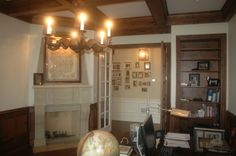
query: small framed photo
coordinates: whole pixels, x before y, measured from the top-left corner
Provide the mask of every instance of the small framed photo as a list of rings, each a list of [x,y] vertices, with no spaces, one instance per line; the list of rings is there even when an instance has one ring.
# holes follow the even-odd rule
[[[151,63],[149,62],[144,62],[144,70],[151,70]]]
[[[115,91],[119,91],[119,86],[113,86],[113,90]]]
[[[138,86],[138,81],[133,81],[133,86],[136,87]]]
[[[124,64],[124,68],[127,69],[131,69],[131,62],[127,62]]]
[[[43,77],[43,73],[34,73],[33,78],[35,79],[33,81],[34,85],[43,85],[44,80]]]
[[[132,72],[132,78],[134,79],[138,77],[138,76],[137,72]]]
[[[142,92],[147,92],[148,90],[148,88],[142,88]]]
[[[218,79],[209,79],[208,82],[208,86],[219,86],[220,82],[220,80]]]
[[[130,85],[125,85],[125,90],[129,90],[130,89]]]
[[[200,86],[200,74],[193,73],[195,74],[189,74],[189,85],[192,86]]]
[[[125,77],[125,83],[130,83],[130,77]]]
[[[208,61],[204,61],[200,62],[197,62],[197,69],[200,70],[209,70],[210,66],[210,62]]]
[[[126,70],[126,76],[129,77],[130,75],[130,71],[128,70]]]
[[[121,64],[118,62],[114,62],[113,65],[113,70],[120,70],[121,68]]]
[[[138,72],[138,78],[143,78],[143,72]]]
[[[134,66],[135,66],[136,69],[139,69],[140,67],[140,63],[139,62],[135,62]]]
[[[144,77],[146,78],[150,78],[151,76],[151,72],[144,72]]]

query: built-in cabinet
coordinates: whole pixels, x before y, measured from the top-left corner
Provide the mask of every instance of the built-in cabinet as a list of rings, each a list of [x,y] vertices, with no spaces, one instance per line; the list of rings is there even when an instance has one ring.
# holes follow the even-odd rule
[[[182,109],[191,111],[191,116],[184,122],[177,124],[177,126],[179,129],[184,131],[190,129],[194,126],[205,126],[224,127],[225,110],[226,82],[226,34],[213,34],[211,35],[199,35],[177,36],[176,40],[177,64],[177,72],[176,93],[176,107]]]

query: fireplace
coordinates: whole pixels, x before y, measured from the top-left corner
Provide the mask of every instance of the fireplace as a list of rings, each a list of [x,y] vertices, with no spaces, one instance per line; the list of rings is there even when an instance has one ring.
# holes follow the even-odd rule
[[[40,147],[58,144],[69,144],[73,143],[77,144],[79,140],[82,136],[88,132],[89,107],[92,102],[92,87],[87,85],[71,84],[62,84],[58,85],[50,85],[36,86],[34,87],[35,91],[35,136],[34,147]]]

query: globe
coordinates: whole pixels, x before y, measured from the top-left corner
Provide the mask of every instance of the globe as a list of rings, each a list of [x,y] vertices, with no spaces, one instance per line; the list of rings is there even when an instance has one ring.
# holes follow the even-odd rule
[[[77,152],[77,156],[118,156],[120,155],[119,148],[119,144],[115,137],[110,133],[105,131],[99,130],[95,130],[88,133],[81,139],[79,143]]]

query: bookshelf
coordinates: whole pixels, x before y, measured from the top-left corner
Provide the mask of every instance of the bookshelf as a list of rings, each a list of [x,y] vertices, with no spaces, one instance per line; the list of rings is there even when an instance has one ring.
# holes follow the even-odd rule
[[[178,127],[184,126],[184,123],[189,126],[188,128],[192,127],[198,124],[223,128],[224,126],[225,111],[226,81],[226,34],[213,34],[209,35],[196,35],[176,36],[176,44],[177,68],[176,72],[177,76],[176,87],[176,107],[182,109],[190,110],[192,115],[185,122],[179,123]],[[186,128],[182,128],[182,130]]]

